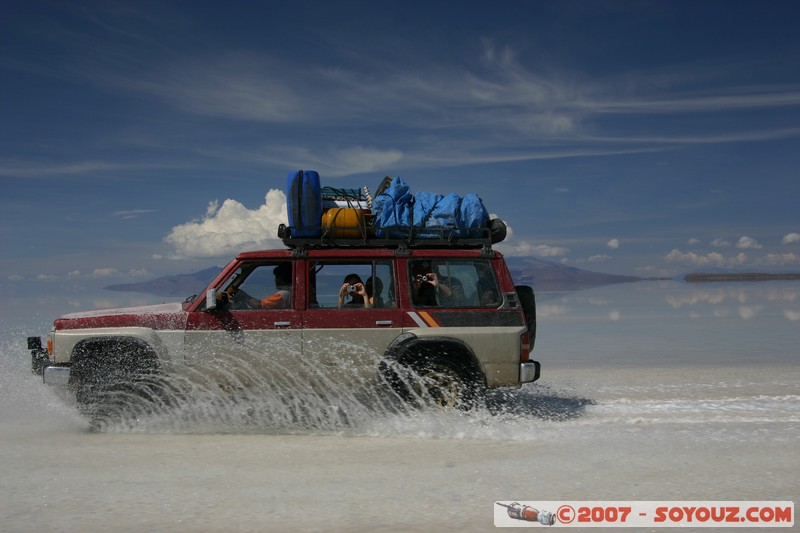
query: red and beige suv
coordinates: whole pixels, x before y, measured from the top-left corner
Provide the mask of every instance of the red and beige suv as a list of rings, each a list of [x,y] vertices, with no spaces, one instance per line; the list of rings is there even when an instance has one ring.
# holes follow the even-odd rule
[[[257,380],[270,379],[287,389],[318,380],[370,379],[406,398],[422,394],[441,406],[469,408],[481,399],[486,388],[513,387],[539,379],[540,364],[530,359],[535,333],[534,291],[528,286],[515,286],[502,255],[487,242],[424,242],[420,245],[373,241],[342,245],[286,237],[287,249],[240,253],[208,286],[202,297],[180,303],[69,314],[57,319],[45,349],[37,337],[29,338],[35,372],[41,372],[46,383],[63,386],[76,395],[79,406],[95,406],[108,400],[110,392],[163,375],[175,375],[187,380],[201,378],[231,393]]]

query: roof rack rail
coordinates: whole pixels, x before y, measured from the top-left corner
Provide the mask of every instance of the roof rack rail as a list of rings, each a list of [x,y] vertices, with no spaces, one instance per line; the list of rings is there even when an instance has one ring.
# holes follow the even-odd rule
[[[360,248],[375,247],[398,248],[431,248],[472,249],[483,248],[490,251],[492,244],[499,241],[490,228],[443,228],[385,227],[380,230],[382,236],[378,237],[372,228],[359,227],[349,228],[319,228],[319,237],[292,237],[292,227],[281,224],[278,229],[278,236],[288,248],[345,248],[349,247]],[[308,231],[310,227],[303,230]]]

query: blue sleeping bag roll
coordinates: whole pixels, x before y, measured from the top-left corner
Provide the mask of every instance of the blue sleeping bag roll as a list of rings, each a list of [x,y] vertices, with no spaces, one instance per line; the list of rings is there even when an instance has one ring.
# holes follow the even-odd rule
[[[317,237],[321,235],[322,204],[319,172],[299,170],[288,174],[287,181],[287,205],[289,225],[292,237]]]
[[[441,228],[452,228],[454,219],[448,220],[447,207],[445,204],[445,198],[449,201],[452,195],[445,197],[438,193],[420,192],[415,195],[413,215],[414,236],[420,238],[447,238],[449,235],[442,233]]]
[[[403,238],[409,236],[413,196],[409,193],[409,188],[400,177],[395,177],[386,189],[375,197],[372,209],[375,216],[374,225],[377,238]]]
[[[464,238],[475,238],[483,236],[482,231],[489,226],[489,215],[480,197],[473,193],[464,196],[461,201],[460,208],[456,214],[456,225],[460,230],[459,237]]]
[[[399,177],[395,177],[384,191],[376,197],[373,203],[374,225],[377,236],[381,238],[404,238],[411,237],[423,239],[480,238],[488,234],[489,215],[480,198],[473,192],[462,197],[453,193],[444,196],[438,193],[420,192],[413,196],[409,191],[409,187]]]

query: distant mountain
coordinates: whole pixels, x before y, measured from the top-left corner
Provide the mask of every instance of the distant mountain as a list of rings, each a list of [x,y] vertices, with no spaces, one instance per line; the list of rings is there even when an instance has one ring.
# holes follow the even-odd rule
[[[535,258],[507,257],[506,260],[514,280],[519,284],[533,285],[539,291],[576,290],[612,284],[633,282],[651,279],[632,276],[624,276],[601,273],[585,270]],[[183,298],[200,293],[223,268],[214,266],[194,273],[165,276],[144,282],[112,285],[103,288],[107,290],[147,293],[159,296]]]
[[[160,296],[184,298],[193,295],[199,294],[223,268],[215,266],[194,273],[165,276],[148,281],[136,283],[120,284],[103,287],[107,290],[145,293]]]
[[[615,275],[590,271],[531,257],[506,257],[507,264],[514,280],[518,284],[532,285],[539,291],[575,290],[613,284],[634,282],[655,279],[633,276]]]

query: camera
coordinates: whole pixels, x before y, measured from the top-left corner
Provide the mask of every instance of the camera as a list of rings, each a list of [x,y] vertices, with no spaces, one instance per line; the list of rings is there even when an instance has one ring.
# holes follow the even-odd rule
[[[433,277],[429,275],[425,274],[421,275],[417,275],[416,277],[416,281],[421,283],[423,282],[432,281]]]
[[[352,284],[354,285],[348,285],[347,290],[349,292],[358,292],[358,285]]]

